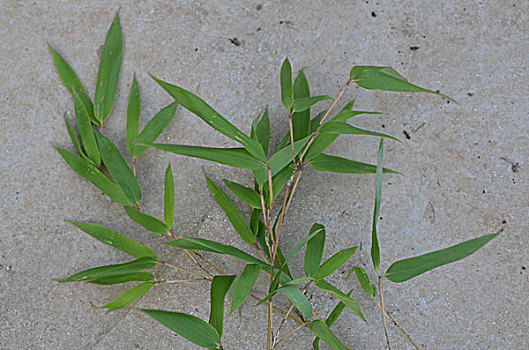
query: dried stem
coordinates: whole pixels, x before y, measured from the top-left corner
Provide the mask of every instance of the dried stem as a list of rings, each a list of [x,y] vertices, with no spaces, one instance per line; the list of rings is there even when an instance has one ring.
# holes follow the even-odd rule
[[[383,277],[379,275],[378,277],[379,281],[379,290],[380,302],[382,314],[384,330],[387,343],[387,346],[388,350],[391,350],[391,348],[387,330],[386,318],[386,314],[384,306],[383,289],[382,285],[382,281]]]
[[[274,348],[283,341],[290,337],[292,335],[300,330],[309,324],[311,322],[305,322],[303,323],[290,332],[285,336],[278,341],[272,348],[272,349],[276,349]]]
[[[406,337],[414,347],[417,350],[419,350],[419,348],[416,344],[412,339],[411,337],[402,327],[390,313],[384,312],[385,314],[393,323]],[[382,310],[382,306],[377,302],[377,306]]]
[[[201,275],[192,271],[175,265],[164,261],[159,260],[161,261],[159,262],[166,266],[170,267],[176,270],[188,273],[202,279],[206,280],[211,281],[211,279],[207,277]]]

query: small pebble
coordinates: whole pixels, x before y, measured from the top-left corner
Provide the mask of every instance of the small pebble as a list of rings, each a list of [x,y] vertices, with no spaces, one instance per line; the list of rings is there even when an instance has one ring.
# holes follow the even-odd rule
[[[7,270],[5,271],[10,271],[12,268],[12,266],[8,265],[6,265],[5,269]]]

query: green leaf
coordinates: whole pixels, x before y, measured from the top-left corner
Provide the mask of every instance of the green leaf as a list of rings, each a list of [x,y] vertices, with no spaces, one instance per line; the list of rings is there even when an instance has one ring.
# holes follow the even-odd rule
[[[361,309],[357,302],[352,299],[347,295],[335,287],[331,284],[324,280],[320,280],[315,282],[315,286],[319,289],[323,291],[327,291],[332,293],[338,297],[340,301],[344,303],[348,308],[360,317],[365,321],[365,319],[361,311]]]
[[[318,224],[314,224],[309,232],[309,235],[296,244],[292,249],[287,255],[285,262],[288,262],[305,244],[316,236],[323,232],[324,236],[325,234],[325,229],[322,225]],[[320,260],[321,262],[321,258],[320,256]]]
[[[309,136],[310,132],[310,108],[303,111],[297,111],[292,114],[292,121],[294,141],[297,141],[307,136]],[[293,89],[293,94],[295,101],[306,98],[310,98],[310,91],[308,82],[305,75],[303,71],[300,71],[294,82]]]
[[[369,164],[355,161],[344,158],[338,156],[334,156],[325,154],[320,154],[312,159],[310,163],[313,168],[319,171],[324,171],[338,173],[361,174],[372,174],[376,173],[376,166]],[[394,171],[390,169],[384,168],[382,173],[386,173],[401,174],[398,172]]]
[[[380,112],[366,111],[356,111],[345,109],[341,111],[340,111],[337,115],[330,120],[333,122],[346,122],[350,119],[357,116],[366,114],[369,115],[377,115],[384,114]]]
[[[207,182],[210,190],[215,200],[220,206],[223,210],[235,229],[239,234],[244,241],[250,244],[256,243],[255,237],[247,222],[245,220],[241,214],[232,202],[217,184],[211,180],[207,175],[206,178]]]
[[[77,155],[59,147],[54,147],[72,169],[84,178],[102,191],[112,199],[112,200],[121,205],[129,205],[133,203],[126,197],[121,188],[114,183],[100,171],[89,161]]]
[[[214,327],[202,320],[194,316],[182,313],[150,309],[137,309],[146,314],[176,333],[198,346],[210,349],[215,348],[219,348],[220,336]]]
[[[140,112],[141,104],[138,83],[136,79],[136,75],[134,74],[129,96],[127,111],[126,138],[126,142],[127,148],[134,159],[136,153],[135,149],[137,146],[133,144],[139,133],[139,128]]]
[[[285,167],[292,162],[293,158],[292,146],[289,145],[285,147],[277,152],[270,158],[269,163],[271,172],[273,176],[277,174]],[[298,141],[294,142],[294,154],[297,156],[308,142],[310,138],[310,135]]]
[[[493,234],[486,235],[476,238],[439,250],[422,255],[397,261],[390,266],[386,272],[386,277],[390,280],[398,283],[406,281],[423,273],[443,265],[460,260],[474,253],[503,231],[503,227],[501,230]]]
[[[129,218],[149,231],[154,233],[161,234],[165,234],[169,232],[170,228],[166,224],[159,220],[136,209],[136,208],[129,206],[125,206],[124,208]]]
[[[86,157],[85,153],[82,151],[80,143],[78,137],[76,133],[69,123],[67,119],[65,113],[64,119],[69,136],[75,149],[81,157]]]
[[[276,199],[278,195],[279,195],[281,191],[288,182],[292,174],[293,170],[294,169],[293,164],[290,164],[286,167],[285,167],[272,178],[273,190],[274,194],[274,199]],[[263,188],[265,189],[265,193],[268,193],[268,185]]]
[[[86,109],[89,113],[90,120],[96,124],[99,124],[94,116],[93,109],[93,104],[90,98],[87,94],[81,82],[74,71],[70,66],[58,52],[48,43],[48,47],[52,56],[56,68],[63,83],[67,89],[73,96],[75,91],[79,95]]]
[[[138,143],[148,144],[153,143],[174,118],[176,110],[178,104],[174,102],[159,111],[147,124],[143,130],[140,135],[139,134],[133,142]],[[137,157],[141,156],[147,149],[147,147],[139,145],[134,145],[134,156]]]
[[[164,187],[164,221],[166,226],[170,229],[174,226],[174,208],[175,194],[173,174],[170,162],[165,172]]]
[[[103,162],[110,173],[130,201],[138,206],[141,199],[141,193],[139,184],[136,178],[121,155],[117,147],[107,138],[96,131],[96,137]]]
[[[354,271],[358,280],[362,287],[365,293],[372,298],[375,298],[377,294],[377,289],[375,285],[370,283],[370,281],[368,276],[366,272],[363,268],[355,266],[353,266],[350,272]]]
[[[309,109],[315,104],[318,102],[325,100],[329,100],[333,99],[329,96],[327,95],[323,95],[321,96],[316,96],[303,98],[295,99],[292,108],[293,112],[302,112]]]
[[[264,164],[256,160],[245,150],[241,148],[215,148],[195,146],[168,144],[145,144],[146,146],[173,153],[207,160],[234,167],[251,170],[264,169]]]
[[[358,128],[344,122],[330,121],[322,125],[320,129],[320,133],[325,134],[323,133],[336,134],[348,134],[365,135],[381,137],[389,138],[398,142],[402,142],[400,140],[394,137],[384,134]]]
[[[241,199],[250,206],[256,209],[261,209],[261,198],[259,194],[255,191],[238,183],[227,180],[223,180],[224,183],[229,190],[234,194]]]
[[[331,327],[339,317],[342,313],[345,307],[344,303],[340,301],[336,306],[331,312],[327,318],[325,322],[325,324],[329,327]],[[313,342],[313,349],[315,350],[319,350],[319,344],[320,338],[318,337],[317,336]],[[353,289],[351,289],[347,295],[348,297],[352,293]]]
[[[270,134],[270,123],[268,115],[268,111],[266,108],[262,115],[255,118],[252,124],[251,137],[255,139],[260,143],[264,151],[267,155],[269,150]]]
[[[293,97],[292,73],[291,69],[291,65],[287,56],[282,64],[280,76],[281,94],[282,103],[284,107],[290,110],[294,102]]]
[[[296,287],[291,285],[287,285],[278,289],[278,291],[283,293],[305,317],[309,318],[313,316],[313,311],[310,302],[300,289]]]
[[[325,228],[320,224],[314,224],[309,231],[309,235],[317,231],[317,234],[308,241],[305,253],[304,264],[304,271],[306,276],[313,276],[318,269],[322,258],[325,241]]]
[[[235,247],[204,239],[198,238],[182,237],[176,240],[165,244],[174,247],[181,249],[204,251],[219,254],[224,254],[229,255],[241,260],[264,267],[270,266],[264,262],[245,252]]]
[[[318,319],[313,321],[309,324],[309,327],[313,333],[327,344],[334,350],[345,350],[346,348],[340,340],[332,333],[330,329],[325,322]]]
[[[344,249],[335,254],[327,260],[322,264],[320,266],[317,270],[313,277],[317,280],[323,279],[333,273],[333,272],[344,264],[354,255],[358,248],[358,245],[350,248]]]
[[[85,106],[82,101],[77,92],[74,91],[73,93],[75,105],[75,112],[77,124],[81,138],[82,143],[86,152],[87,157],[98,167],[101,165],[101,160],[99,151],[92,126],[92,124],[89,118],[88,112],[85,108]]]
[[[234,311],[239,308],[248,297],[249,296],[254,285],[261,272],[261,266],[254,264],[249,264],[245,266],[243,271],[240,277],[236,283],[234,290],[232,294],[232,300],[230,310],[230,314]]]
[[[381,198],[382,176],[383,152],[383,138],[381,138],[379,146],[378,157],[376,172],[376,184],[374,212],[373,216],[372,225],[371,257],[375,269],[378,275],[379,274],[380,256],[380,251],[378,239],[377,234],[377,225],[380,209]]]
[[[113,265],[109,265],[88,269],[75,274],[65,279],[57,281],[60,282],[65,282],[86,281],[119,276],[136,272],[154,267],[157,263],[157,259],[152,257],[143,257],[136,260],[126,263]]]
[[[254,157],[262,162],[266,162],[266,156],[260,143],[246,135],[227,120],[200,98],[189,91],[174,85],[162,81],[152,76],[155,81],[175,99],[181,105],[199,117],[210,126],[224,135],[238,142]]]
[[[101,122],[106,120],[113,108],[122,58],[123,48],[123,40],[120,22],[118,13],[116,14],[112,24],[107,34],[103,48],[98,73],[94,101],[94,113],[96,120]]]
[[[145,282],[128,290],[105,305],[100,308],[118,309],[122,308],[130,304],[140,298],[144,295],[155,285],[151,282]]]
[[[106,227],[100,225],[75,221],[67,221],[89,235],[102,242],[126,253],[136,258],[149,257],[157,258],[156,253],[149,248],[121,234]]]
[[[449,97],[431,90],[425,89],[413,84],[409,83],[407,79],[401,76],[397,71],[390,67],[376,66],[354,66],[350,72],[350,77],[361,87],[371,90],[377,90],[401,92],[420,92],[436,94],[445,98],[455,103],[455,101]]]
[[[212,281],[210,293],[210,315],[209,322],[217,331],[220,337],[222,337],[223,331],[224,307],[225,297],[233,282],[235,278],[234,274],[227,276],[214,276]]]
[[[119,284],[136,281],[143,282],[152,281],[155,279],[153,274],[146,272],[137,272],[133,273],[127,274],[97,279],[88,281],[88,283],[99,285],[112,285]]]
[[[322,119],[325,112],[320,112],[317,116],[311,119],[310,124],[310,133],[313,133],[317,128]]]

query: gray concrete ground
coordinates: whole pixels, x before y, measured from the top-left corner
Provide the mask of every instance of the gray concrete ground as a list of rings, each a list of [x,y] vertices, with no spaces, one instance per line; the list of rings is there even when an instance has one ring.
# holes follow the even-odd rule
[[[161,241],[125,218],[122,210],[70,170],[50,145],[70,147],[62,116],[65,111],[72,112],[71,99],[55,71],[45,41],[49,41],[68,59],[93,95],[98,62],[98,52],[114,14],[119,6],[125,38],[125,52],[115,109],[105,126],[108,134],[123,148],[126,100],[134,70],[139,78],[145,119],[172,100],[147,76],[149,72],[196,92],[246,132],[253,117],[268,104],[271,113],[275,146],[286,129],[286,115],[280,104],[278,77],[281,60],[288,55],[296,72],[304,67],[314,94],[336,94],[347,78],[350,67],[356,64],[391,65],[415,83],[447,93],[460,102],[456,105],[431,95],[390,94],[353,88],[346,93],[346,100],[356,97],[360,108],[381,111],[387,114],[356,119],[358,126],[383,131],[404,139],[401,144],[387,142],[385,160],[388,167],[402,171],[404,176],[385,176],[380,231],[383,270],[393,261],[496,231],[506,222],[506,231],[474,256],[399,285],[386,282],[385,292],[388,309],[422,349],[527,349],[529,267],[528,228],[529,137],[527,116],[528,102],[529,3],[525,1],[329,1],[313,2],[279,1],[0,1],[0,245],[0,349],[195,349],[193,345],[143,315],[132,312],[118,312],[107,315],[89,304],[101,304],[120,294],[125,288],[56,283],[51,280],[94,266],[125,261],[127,257],[76,230],[63,219],[74,219],[104,224],[156,248],[167,259],[192,267],[183,255],[161,246]],[[349,264],[368,264],[374,179],[370,176],[327,174],[308,169],[289,215],[283,242],[289,248],[306,233],[313,222],[325,224],[328,234],[326,257],[341,247],[363,243],[363,249]],[[176,229],[181,234],[212,238],[240,246],[234,232],[208,192],[202,168],[217,180],[226,177],[249,183],[249,174],[209,163],[149,150],[139,161],[138,172],[144,195],[143,208],[160,217],[163,170],[172,161],[176,184]],[[384,339],[380,314],[375,304],[357,289],[353,294],[365,311],[367,324],[347,311],[333,329],[353,349],[383,349]],[[209,311],[209,286],[198,283],[155,288],[137,305],[188,312],[206,319]],[[266,309],[247,303],[241,313],[227,317],[224,344],[226,349],[261,349],[264,343]],[[178,109],[175,120],[160,138],[165,142],[222,146],[233,145],[183,109]],[[375,160],[377,140],[363,137],[341,137],[330,153],[370,162]],[[313,338],[307,329],[284,343],[283,349],[309,349]],[[337,301],[312,291],[310,295],[318,313],[325,316]],[[399,331],[390,324],[389,335],[395,349],[412,348]],[[342,270],[332,280],[343,290],[357,283]],[[240,265],[231,266],[231,258],[208,256],[229,272],[240,272]],[[299,272],[303,261],[299,257],[292,266]],[[158,268],[158,276],[176,276]],[[265,293],[264,280],[255,293]],[[237,37],[239,47],[229,40]]]

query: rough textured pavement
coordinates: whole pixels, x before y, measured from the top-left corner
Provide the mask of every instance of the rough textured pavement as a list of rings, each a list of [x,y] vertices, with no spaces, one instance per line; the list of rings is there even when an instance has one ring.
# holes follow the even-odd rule
[[[356,125],[401,137],[402,143],[386,142],[385,164],[405,175],[384,177],[380,233],[383,271],[393,261],[498,230],[506,222],[506,232],[467,260],[433,271],[402,285],[385,283],[387,308],[422,349],[529,349],[527,296],[529,288],[528,196],[529,168],[528,99],[529,3],[524,1],[413,1],[413,5],[390,1],[241,1],[26,1],[0,0],[0,266],[0,349],[195,349],[193,345],[141,314],[122,311],[106,315],[89,303],[102,305],[126,289],[75,284],[61,284],[51,281],[88,267],[125,261],[128,257],[97,242],[65,222],[65,218],[104,224],[158,249],[163,257],[192,268],[185,256],[161,246],[162,241],[125,218],[124,212],[68,168],[51,144],[71,148],[61,115],[72,112],[72,103],[53,66],[46,44],[48,40],[71,63],[93,96],[100,48],[115,12],[119,7],[125,39],[125,52],[115,109],[104,129],[124,149],[126,100],[134,70],[139,80],[144,121],[172,100],[148,77],[149,72],[194,91],[245,132],[254,116],[266,106],[270,108],[275,146],[286,129],[286,115],[280,104],[278,79],[281,60],[289,55],[295,72],[304,69],[314,94],[336,94],[346,81],[350,67],[356,64],[391,65],[413,82],[455,97],[457,105],[432,95],[391,94],[351,88],[342,102],[356,97],[359,108],[382,111],[385,115],[358,117]],[[362,243],[364,248],[347,265],[368,263],[374,177],[330,174],[307,171],[289,215],[283,242],[289,248],[305,235],[313,221],[326,225],[328,236],[325,257],[344,247]],[[152,215],[161,216],[163,171],[171,160],[176,182],[176,229],[181,234],[212,238],[239,245],[236,234],[210,196],[202,174],[202,168],[215,179],[228,178],[249,183],[250,175],[218,165],[150,150],[137,162],[144,195],[143,206]],[[352,349],[383,349],[384,339],[378,306],[362,294],[352,277],[342,270],[331,279],[342,289],[357,286],[353,295],[365,310],[367,324],[347,310],[333,329]],[[209,285],[198,283],[154,288],[138,305],[187,312],[207,319],[209,311]],[[227,318],[223,343],[226,349],[263,349],[266,327],[265,308],[246,303],[241,313]],[[221,146],[233,145],[180,107],[174,121],[159,139],[165,142]],[[376,158],[377,139],[362,137],[341,137],[329,153],[372,163]],[[313,336],[305,329],[284,343],[283,349],[309,349]],[[325,316],[337,302],[311,290],[310,295],[319,315]],[[390,325],[388,333],[395,349],[412,348],[398,329]],[[208,256],[229,272],[238,273],[241,265],[231,266],[228,258]],[[159,277],[180,276],[158,268]],[[302,260],[298,257],[292,268],[300,272]],[[266,283],[262,280],[256,293],[263,295]]]

